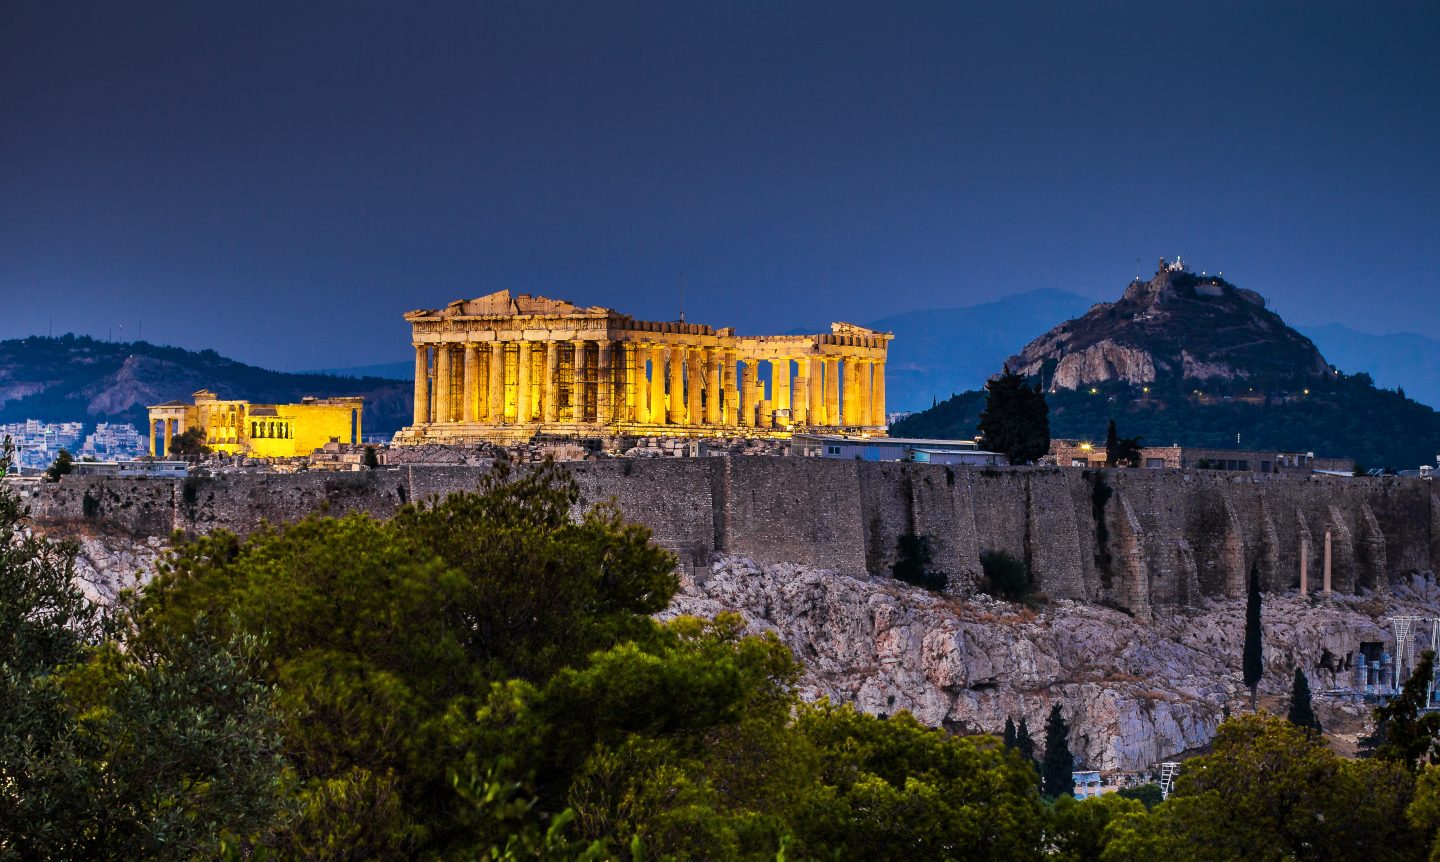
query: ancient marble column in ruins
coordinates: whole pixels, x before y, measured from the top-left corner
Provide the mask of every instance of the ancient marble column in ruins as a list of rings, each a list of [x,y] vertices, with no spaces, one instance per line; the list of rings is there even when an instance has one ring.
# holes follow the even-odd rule
[[[876,424],[873,420],[873,370],[876,363],[869,359],[858,362],[860,378],[859,382],[860,394],[860,406],[859,424],[866,426],[872,426]]]
[[[703,421],[702,393],[704,389],[703,355],[699,349],[694,347],[686,347],[687,405],[687,420],[689,424],[698,425]]]
[[[429,422],[429,349],[427,345],[415,345],[416,353],[414,387],[414,424],[418,426]],[[155,449],[153,444],[154,434],[154,426],[152,422],[151,436],[152,440],[152,455]]]
[[[843,385],[844,389],[843,406],[843,424],[848,427],[855,427],[861,425],[861,414],[860,387],[859,383],[860,373],[859,369],[860,363],[855,357],[848,356],[843,359]]]
[[[545,346],[545,364],[544,395],[542,419],[545,423],[554,423],[558,421],[559,383],[559,343],[555,341],[546,341]]]
[[[885,401],[885,391],[884,360],[874,362],[871,402],[870,401],[871,415],[870,425],[885,428],[888,424]]]
[[[744,426],[756,427],[758,407],[760,399],[758,373],[759,360],[747,358],[744,363],[745,367],[743,389],[741,393],[741,420]]]
[[[435,423],[447,423],[452,421],[451,402],[451,350],[449,345],[443,343],[437,346],[435,366]]]
[[[809,424],[813,426],[823,426],[827,424],[828,415],[826,411],[825,362],[823,357],[817,357],[810,360],[810,390],[808,399]]]
[[[791,420],[792,425],[801,426],[808,424],[808,417],[810,361],[808,357],[799,357],[796,361],[796,373],[793,390],[792,416]]]
[[[706,386],[706,397],[704,421],[707,425],[718,426],[722,421],[721,403],[722,399],[721,364],[719,357],[720,351],[707,348],[703,352],[704,375]]]
[[[504,342],[496,341],[490,344],[488,386],[489,390],[487,418],[489,423],[498,424],[504,421],[505,405],[504,380]]]
[[[843,423],[840,413],[840,393],[839,364],[837,359],[827,356],[824,360],[825,372],[825,408],[826,426],[837,426]]]
[[[515,420],[519,425],[531,422],[532,412],[531,395],[532,391],[531,378],[531,351],[532,343],[527,340],[521,340],[518,345],[517,372],[516,377]]]
[[[587,396],[586,344],[584,340],[577,339],[572,342],[573,353],[570,397],[571,411],[571,422],[576,423],[581,423],[585,421]]]
[[[785,411],[787,415],[791,409],[791,382],[790,359],[788,357],[771,361],[771,398],[773,409],[777,411]],[[786,418],[787,423],[792,420]]]
[[[664,425],[666,420],[665,381],[665,363],[663,347],[657,343],[647,343],[646,351],[650,359],[649,396],[649,414],[646,421],[655,425]]]
[[[683,346],[672,343],[669,347],[669,424],[686,425],[687,419],[683,383]]]
[[[722,424],[731,427],[737,426],[739,421],[739,388],[737,378],[737,364],[738,360],[736,351],[732,349],[725,349],[721,351],[722,366],[721,370],[724,393],[723,413]]]
[[[465,343],[463,348],[462,420],[468,424],[477,421],[476,408],[478,381],[478,345],[474,343]]]
[[[617,398],[612,361],[612,342],[600,339],[597,343],[597,405],[596,422],[601,425],[607,425],[612,422]]]
[[[633,342],[617,342],[614,348],[620,364],[624,383],[624,397],[620,404],[620,416],[623,421],[632,423],[640,420],[639,414],[641,402],[641,392],[637,385],[637,351]]]

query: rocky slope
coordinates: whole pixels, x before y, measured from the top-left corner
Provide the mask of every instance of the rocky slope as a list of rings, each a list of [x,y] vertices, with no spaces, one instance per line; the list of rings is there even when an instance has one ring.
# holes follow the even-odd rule
[[[260,403],[287,403],[307,396],[363,395],[366,399],[364,420],[366,433],[390,433],[408,423],[412,406],[411,382],[373,378],[360,379],[269,371],[224,358],[212,351],[197,352],[139,342],[107,342],[69,335],[58,338],[30,338],[0,342],[0,422],[39,419],[49,421],[104,421],[127,422],[144,427],[147,406],[186,397],[205,387],[225,398],[241,398]]]
[[[745,559],[721,558],[708,570],[683,578],[682,592],[665,615],[741,612],[755,631],[774,631],[804,663],[803,695],[855,703],[873,714],[909,710],[926,723],[965,732],[1000,732],[1007,717],[1026,716],[1038,737],[1052,702],[1061,702],[1072,725],[1072,748],[1089,768],[1135,770],[1208,744],[1226,706],[1238,712],[1247,703],[1238,668],[1243,638],[1243,602],[1206,602],[1197,612],[1141,623],[1119,611],[1068,601],[1054,602],[1039,613],[983,596],[963,600],[937,595],[883,578],[859,579],[794,565],[759,566]],[[1399,612],[1433,617],[1440,608],[1440,586],[1420,578],[1400,584],[1384,602],[1371,598],[1302,599],[1294,593],[1267,597],[1264,612],[1266,674],[1262,702],[1283,711],[1295,665],[1305,668],[1315,691],[1350,687],[1351,672],[1327,670],[1320,665],[1356,652],[1361,641],[1394,641],[1385,618]],[[1341,731],[1340,745],[1352,744],[1364,723],[1365,707],[1337,698],[1320,696],[1318,704],[1325,726]]]
[[[1149,282],[1133,281],[1118,302],[1098,304],[1080,317],[1063,323],[1033,341],[1008,362],[1010,368],[1028,376],[1042,376],[1048,387],[1071,390],[1116,381],[1140,386],[1161,381],[1243,381],[1249,384],[1325,377],[1329,366],[1310,340],[1285,324],[1278,315],[1266,308],[1264,298],[1254,291],[1238,288],[1216,276],[1198,276],[1162,259],[1159,270]]]

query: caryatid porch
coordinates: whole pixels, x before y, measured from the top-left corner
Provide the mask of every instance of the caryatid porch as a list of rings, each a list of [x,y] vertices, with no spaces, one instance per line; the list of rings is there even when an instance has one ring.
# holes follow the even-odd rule
[[[690,323],[640,321],[603,307],[581,308],[565,302],[503,291],[473,300],[453,302],[444,309],[408,312],[415,351],[414,423],[395,437],[398,443],[526,440],[538,435],[562,437],[674,436],[786,436],[795,429],[883,434],[886,426],[884,362],[891,335],[844,323],[832,324],[831,333],[797,336],[737,336],[732,329]]]

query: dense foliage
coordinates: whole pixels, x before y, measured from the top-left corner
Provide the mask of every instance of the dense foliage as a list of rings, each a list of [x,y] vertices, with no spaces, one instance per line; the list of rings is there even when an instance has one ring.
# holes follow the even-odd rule
[[[1263,653],[1262,602],[1257,565],[1252,564],[1248,585],[1243,648],[1242,653],[1242,677],[1244,685],[1250,690],[1251,710],[1255,710],[1258,685],[1262,678],[1264,670]]]
[[[1151,385],[1148,390],[1125,384],[1111,384],[1084,390],[1047,392],[1050,432],[1052,437],[1100,441],[1112,417],[1147,444],[1234,448],[1238,432],[1241,449],[1312,452],[1320,456],[1353,457],[1361,466],[1413,469],[1422,464],[1433,464],[1440,449],[1440,412],[1394,391],[1376,388],[1369,375],[1361,373],[1314,380],[1298,380],[1251,392],[1250,387],[1238,384],[1225,388],[1213,383],[1200,386],[1193,381]],[[976,436],[985,402],[984,390],[961,393],[929,409],[896,422],[890,430],[894,436],[969,439]]]
[[[99,614],[73,587],[75,547],[27,535],[18,501],[0,490],[0,860],[38,858],[992,860],[1226,860],[1423,859],[1440,827],[1440,768],[1424,766],[1418,736],[1433,732],[1409,701],[1390,716],[1393,745],[1367,761],[1343,761],[1318,736],[1282,720],[1253,715],[1223,723],[1211,754],[1188,761],[1170,800],[1071,797],[1068,728],[1057,703],[1046,726],[1045,802],[1027,724],[1007,725],[1005,741],[925,727],[907,713],[881,719],[842,705],[799,703],[793,688],[800,667],[774,636],[749,636],[740,617],[652,619],[677,590],[673,558],[605,505],[579,515],[576,483],[552,464],[525,473],[499,469],[471,493],[404,509],[393,520],[315,517],[245,538],[218,533],[183,544],[147,591],[109,617]]]
[[[981,553],[980,560],[984,580],[981,587],[991,595],[1009,600],[1021,600],[1029,596],[1032,590],[1032,579],[1030,570],[1024,561],[1005,550],[988,550]]]
[[[976,425],[982,437],[981,444],[987,450],[1004,454],[1011,464],[1023,464],[1037,460],[1048,452],[1050,441],[1050,430],[1046,400],[1038,384],[1032,386],[1024,377],[1007,369],[987,383],[985,405]]]

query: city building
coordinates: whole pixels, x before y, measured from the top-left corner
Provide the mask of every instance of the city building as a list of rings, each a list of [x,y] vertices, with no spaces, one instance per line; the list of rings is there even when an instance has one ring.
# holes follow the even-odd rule
[[[1353,458],[1317,458],[1313,452],[1284,452],[1210,448],[1173,445],[1142,448],[1139,467],[1155,469],[1202,469],[1275,474],[1308,475],[1317,471],[1353,473],[1354,465]],[[1070,439],[1051,439],[1049,455],[1058,466],[1104,467],[1106,458],[1104,444]]]
[[[0,440],[9,437],[15,449],[15,465],[26,471],[44,469],[52,464],[62,449],[75,453],[84,434],[84,422],[47,423],[31,419],[24,422],[0,424]]]
[[[1076,799],[1082,800],[1100,795],[1105,792],[1102,786],[1101,773],[1097,770],[1074,770],[1073,775],[1075,789],[1074,794]]]
[[[149,453],[158,458],[168,453],[171,439],[191,428],[200,430],[208,447],[215,452],[265,458],[306,456],[329,442],[358,443],[361,438],[363,402],[362,397],[318,398],[307,397],[297,404],[258,405],[242,400],[219,399],[207,389],[194,393],[193,402],[175,401],[149,407]]]
[[[805,457],[819,457],[871,461],[901,461],[953,465],[998,466],[1008,463],[1004,455],[983,450],[973,441],[831,435],[807,433],[795,433],[790,440],[790,454]]]
[[[78,454],[83,458],[93,458],[99,460],[125,460],[137,458],[145,454],[147,448],[146,441],[134,426],[129,424],[97,423],[94,432],[86,436]]]
[[[795,429],[885,433],[885,363],[890,335],[845,323],[833,323],[829,334],[740,337],[732,329],[685,322],[644,322],[604,307],[578,307],[568,302],[501,291],[480,298],[408,313],[415,355],[414,423],[396,436],[395,443],[533,440],[537,437],[606,438],[625,436],[749,436],[788,437]]]

